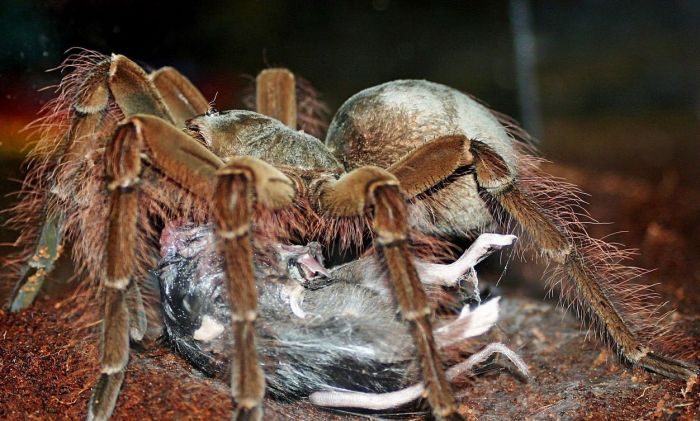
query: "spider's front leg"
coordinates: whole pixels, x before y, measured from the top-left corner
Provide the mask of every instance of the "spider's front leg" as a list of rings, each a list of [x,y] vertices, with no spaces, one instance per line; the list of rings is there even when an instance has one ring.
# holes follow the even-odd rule
[[[204,147],[164,120],[148,115],[137,115],[128,119],[118,127],[113,138],[107,145],[105,153],[105,167],[107,178],[107,188],[110,192],[109,215],[104,262],[103,282],[105,303],[102,331],[101,375],[93,391],[88,410],[88,420],[104,420],[110,417],[117,399],[128,360],[129,346],[129,310],[126,303],[127,288],[136,282],[134,278],[135,269],[139,263],[136,256],[137,244],[137,224],[139,213],[146,211],[139,208],[144,155],[148,163],[204,200],[211,199],[217,169],[223,166],[223,162]]]
[[[87,420],[103,420],[110,416],[115,404],[124,376],[124,370],[128,361],[129,345],[129,313],[126,301],[126,291],[130,284],[135,281],[132,277],[136,262],[136,235],[138,210],[138,184],[141,171],[141,137],[133,135],[129,128],[120,128],[115,137],[108,145],[105,154],[106,172],[109,182],[107,187],[110,192],[110,205],[105,262],[104,287],[104,316],[102,330],[102,338],[101,375],[93,392],[88,411]]]
[[[386,170],[372,166],[365,166],[352,171],[339,179],[319,179],[313,189],[313,194],[318,208],[332,217],[347,217],[364,215],[368,208],[373,209],[373,229],[376,235],[375,242],[393,288],[401,316],[410,323],[427,392],[427,398],[437,419],[443,420],[462,419],[457,410],[452,391],[446,379],[442,361],[437,349],[431,326],[431,309],[427,301],[426,295],[416,271],[409,248],[407,208],[397,178]]]
[[[214,195],[213,205],[214,217],[224,262],[229,297],[232,313],[234,344],[234,354],[232,358],[231,391],[237,405],[233,420],[262,420],[262,402],[265,390],[264,374],[259,364],[255,338],[254,323],[257,317],[257,293],[253,265],[253,253],[251,241],[251,227],[254,202],[258,202],[267,209],[274,210],[291,204],[296,192],[293,183],[281,172],[260,160],[250,157],[236,157],[229,160],[226,166],[218,171],[218,180]]]
[[[208,105],[201,93],[182,75],[174,69],[166,67],[149,74],[132,61],[121,55],[104,56],[89,53],[67,59],[66,67],[75,67],[74,73],[64,79],[59,86],[59,98],[38,123],[52,123],[56,114],[66,113],[70,116],[65,131],[54,138],[47,133],[38,141],[37,150],[51,151],[43,165],[36,159],[27,178],[39,186],[27,182],[24,187],[28,192],[15,210],[15,216],[9,221],[22,232],[16,243],[26,247],[15,260],[24,260],[10,303],[10,311],[19,311],[31,305],[63,249],[63,238],[73,236],[76,232],[66,232],[66,215],[80,211],[75,205],[80,187],[77,181],[85,178],[90,166],[89,157],[106,144],[114,129],[116,108],[126,118],[139,113],[153,115],[184,128],[184,121],[207,110]],[[112,101],[117,107],[109,107]]]

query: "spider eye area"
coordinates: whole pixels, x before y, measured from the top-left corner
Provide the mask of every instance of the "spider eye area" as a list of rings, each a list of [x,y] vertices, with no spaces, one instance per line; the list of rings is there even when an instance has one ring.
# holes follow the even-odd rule
[[[202,132],[203,128],[203,121],[199,118],[196,117],[185,121],[185,125],[184,132],[197,140],[202,144],[209,147],[210,143]]]
[[[220,114],[220,111],[216,108],[212,106],[206,111],[205,115],[208,116],[214,116]]]

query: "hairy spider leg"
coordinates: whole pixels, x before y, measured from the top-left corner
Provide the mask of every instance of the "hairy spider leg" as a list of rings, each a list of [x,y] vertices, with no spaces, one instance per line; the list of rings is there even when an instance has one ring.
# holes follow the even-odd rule
[[[506,223],[509,214],[535,242],[547,258],[563,268],[563,275],[571,279],[583,304],[589,307],[625,359],[632,363],[671,378],[687,379],[697,375],[697,368],[689,364],[657,354],[643,344],[639,339],[602,286],[603,282],[596,278],[595,270],[587,264],[584,253],[577,246],[574,235],[569,233],[544,211],[511,173],[507,164],[498,154],[482,142],[469,140],[462,136],[447,136],[427,143],[408,154],[388,170],[398,178],[410,197],[426,191],[451,175],[463,165],[473,165],[475,169],[475,178],[488,204],[501,206],[505,213],[493,211],[499,223]]]
[[[451,175],[459,168],[465,165],[474,165],[475,177],[479,187],[487,197],[487,203],[491,198],[504,209],[540,247],[548,259],[563,267],[564,275],[571,279],[580,297],[598,319],[625,359],[632,363],[671,378],[687,379],[697,375],[697,367],[653,352],[642,343],[601,286],[602,282],[596,279],[595,271],[587,265],[572,236],[545,214],[542,208],[529,195],[509,172],[508,167],[501,157],[482,142],[472,141],[462,136],[446,136],[427,143],[407,155],[389,169],[397,178],[409,197],[413,197],[428,190]],[[504,223],[506,218],[502,213],[494,212],[499,222]]]
[[[149,74],[149,79],[160,94],[170,113],[176,127],[184,127],[187,120],[197,115],[203,114],[209,109],[209,105],[202,93],[183,75],[178,71],[171,67],[163,67]]]
[[[312,188],[312,195],[320,211],[334,217],[348,217],[366,214],[368,209],[372,209],[372,224],[375,235],[375,244],[379,252],[382,263],[387,272],[402,318],[410,324],[416,347],[429,402],[435,417],[441,420],[458,420],[462,418],[457,411],[452,390],[445,377],[443,363],[437,348],[432,329],[432,311],[427,301],[426,294],[419,278],[409,249],[408,218],[405,197],[400,190],[401,186],[398,179],[388,171],[374,166],[364,166],[347,173],[337,180],[333,178],[320,179]]]
[[[224,257],[224,263],[230,304],[232,311],[233,334],[235,343],[232,357],[231,392],[237,404],[233,419],[243,421],[261,420],[263,413],[262,403],[265,392],[265,381],[264,374],[260,366],[256,344],[254,323],[257,317],[257,293],[253,262],[253,251],[251,241],[251,230],[253,207],[256,202],[271,210],[275,210],[292,204],[296,193],[293,182],[277,169],[256,158],[242,156],[229,159],[227,166],[217,171],[218,179],[213,200],[214,219],[220,243],[220,251]]]
[[[120,128],[112,141],[108,143],[105,153],[106,172],[109,181],[108,188],[110,192],[107,246],[105,259],[104,306],[102,334],[101,375],[90,399],[87,420],[102,420],[109,417],[116,402],[129,355],[129,312],[126,300],[126,291],[130,284],[136,282],[132,277],[136,262],[136,246],[138,206],[138,184],[141,171],[141,138],[128,128],[124,129]]]
[[[36,235],[30,232],[21,234],[16,243],[27,242],[25,236],[34,237],[33,253],[21,269],[11,297],[10,311],[20,311],[31,305],[63,249],[63,226],[66,218],[65,209],[59,205],[57,195],[71,198],[70,192],[62,192],[63,187],[78,179],[85,165],[73,165],[72,162],[81,162],[85,155],[102,143],[99,139],[111,135],[109,109],[110,95],[125,118],[140,113],[156,115],[182,127],[187,119],[207,111],[208,105],[203,96],[191,82],[173,68],[165,67],[148,75],[135,63],[122,55],[114,55],[110,58],[103,58],[92,66],[87,74],[80,74],[79,65],[67,60],[66,65],[78,67],[79,85],[59,86],[59,98],[70,103],[57,102],[45,118],[49,121],[62,111],[61,107],[70,108],[71,120],[66,132],[61,136],[51,156],[45,158],[53,163],[52,169],[39,165],[38,181],[49,184],[42,198],[27,197],[16,209],[17,218],[26,218],[25,213],[41,215],[38,219],[41,227]],[[139,291],[129,291],[136,303],[141,302]],[[136,339],[143,334],[135,334]],[[142,317],[144,311],[138,312]]]
[[[53,270],[55,262],[59,257],[63,248],[60,229],[65,215],[60,211],[51,211],[47,209],[41,209],[44,215],[41,230],[29,262],[23,265],[16,283],[11,294],[10,311],[17,312],[29,307],[35,299],[42,286],[47,275]],[[45,199],[44,208],[50,207],[49,203]]]
[[[560,266],[564,276],[571,280],[583,305],[587,306],[616,347],[618,352],[631,363],[671,378],[686,379],[697,375],[697,368],[684,362],[666,357],[655,353],[639,340],[631,325],[623,316],[604,288],[604,283],[597,278],[596,271],[587,261],[585,253],[581,250],[573,235],[547,215],[527,191],[523,190],[501,157],[484,143],[473,141],[471,145],[477,183],[487,197],[501,206],[538,245],[546,258]]]
[[[270,68],[259,73],[256,79],[256,111],[260,113],[277,119],[292,129],[297,129],[297,110],[296,83],[294,74],[288,70],[283,68]]]
[[[168,122],[155,116],[140,114],[128,118],[117,129],[113,138],[107,145],[105,156],[107,187],[110,192],[106,253],[104,257],[105,277],[103,281],[105,301],[102,335],[101,375],[93,391],[88,410],[88,420],[103,420],[109,418],[114,408],[128,359],[130,318],[125,299],[127,287],[136,283],[134,276],[138,263],[136,254],[137,244],[137,222],[139,214],[147,210],[139,208],[139,196],[142,192],[141,176],[144,162],[160,171],[190,191],[209,201],[213,194],[216,171],[223,166],[223,162],[202,145]]]
[[[109,61],[102,61],[94,66],[75,92],[62,93],[73,103],[62,105],[71,107],[70,124],[66,132],[56,139],[57,145],[37,145],[50,152],[43,162],[36,160],[27,178],[43,187],[39,198],[35,197],[36,191],[26,194],[23,200],[15,209],[15,215],[12,219],[22,219],[23,228],[15,244],[31,242],[33,251],[23,264],[11,297],[10,306],[11,311],[21,311],[33,303],[45,279],[51,272],[63,248],[63,225],[66,217],[65,212],[59,204],[60,200],[59,195],[70,196],[70,192],[62,192],[60,188],[63,180],[69,180],[82,170],[78,167],[67,165],[73,158],[83,156],[89,149],[92,136],[100,132],[106,122],[105,111],[108,105],[108,98],[105,91],[100,87],[109,71]],[[63,111],[50,108],[49,114],[39,124],[52,124],[53,114]],[[28,191],[35,190],[37,186],[25,183],[24,189]],[[42,225],[37,234],[33,232],[36,228],[35,221]],[[59,102],[55,107],[61,107]]]

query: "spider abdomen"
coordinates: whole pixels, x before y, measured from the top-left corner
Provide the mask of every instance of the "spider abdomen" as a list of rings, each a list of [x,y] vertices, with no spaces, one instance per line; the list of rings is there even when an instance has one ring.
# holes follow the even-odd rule
[[[442,136],[461,135],[470,140],[484,143],[500,156],[507,165],[511,177],[516,177],[517,155],[515,141],[497,114],[462,92],[444,85],[422,80],[398,80],[364,90],[347,100],[338,111],[331,122],[326,140],[326,144],[348,171],[363,165],[376,165],[387,169],[408,154]],[[413,225],[423,232],[433,235],[456,237],[464,237],[491,227],[493,223],[492,215],[479,196],[476,180],[471,175],[459,176],[419,197],[410,205]],[[471,168],[461,168],[462,173],[471,172]]]
[[[349,170],[365,165],[374,165],[387,168],[411,151],[441,136],[462,135],[471,140],[478,140],[485,143],[503,157],[513,172],[515,168],[515,157],[513,141],[497,116],[482,104],[456,89],[436,83],[423,80],[397,80],[363,90],[346,101],[336,113],[330,125],[326,139],[326,145],[345,166]]]

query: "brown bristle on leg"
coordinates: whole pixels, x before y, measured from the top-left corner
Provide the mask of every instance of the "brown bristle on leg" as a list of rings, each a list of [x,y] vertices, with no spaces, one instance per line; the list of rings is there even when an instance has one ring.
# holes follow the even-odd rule
[[[101,376],[94,389],[88,410],[88,419],[101,420],[109,417],[114,408],[129,356],[129,312],[127,307],[126,292],[131,282],[136,265],[136,245],[138,213],[138,184],[141,171],[141,153],[142,142],[130,123],[119,127],[113,140],[108,144],[105,153],[105,171],[108,181],[107,188],[110,192],[109,209],[107,224],[104,282],[103,281],[105,302],[102,335]]]
[[[196,115],[205,113],[210,106],[201,93],[188,79],[175,69],[171,67],[164,67],[149,74],[149,78],[155,87],[160,93],[164,101],[171,113],[174,120],[174,124],[178,127],[184,127],[186,121]]]
[[[386,269],[401,316],[411,328],[417,351],[417,355],[427,392],[427,398],[434,416],[441,420],[462,419],[457,409],[452,391],[446,379],[441,358],[432,333],[432,310],[428,302],[427,297],[417,273],[409,247],[408,213],[404,196],[401,192],[399,182],[395,176],[386,170],[372,166],[364,166],[347,173],[337,180],[333,178],[319,179],[312,192],[313,200],[320,212],[331,217],[350,217],[363,215],[370,209],[375,246],[381,257],[382,266]]]
[[[279,120],[292,129],[297,129],[297,114],[296,85],[294,75],[289,70],[280,68],[265,69],[257,76],[256,83],[256,108],[259,113],[275,118]]]
[[[402,316],[410,325],[415,339],[424,382],[429,393],[428,398],[434,415],[440,420],[463,419],[457,412],[452,391],[445,377],[442,361],[433,337],[431,320],[432,310],[428,304],[427,297],[412,261],[408,246],[408,230],[406,224],[407,219],[404,199],[395,186],[389,187],[378,187],[373,194],[375,207],[374,224],[377,235],[376,243],[387,269]]]
[[[296,192],[291,181],[275,168],[259,160],[249,157],[239,157],[230,160],[228,164],[217,172],[218,178],[213,198],[213,210],[216,227],[216,233],[220,241],[220,250],[223,256],[230,304],[232,309],[232,321],[235,346],[232,357],[231,392],[237,404],[237,408],[233,418],[238,421],[262,419],[262,402],[265,392],[265,377],[259,363],[255,337],[255,329],[254,324],[257,317],[257,294],[253,264],[253,250],[251,239],[254,203],[258,202],[262,205],[272,210],[286,207],[292,204]]]
[[[58,96],[43,107],[41,112],[42,116],[26,128],[39,137],[27,160],[30,169],[20,192],[22,200],[8,211],[12,214],[5,225],[20,232],[15,244],[21,251],[2,260],[4,269],[18,273],[19,280],[11,297],[11,311],[19,311],[31,305],[45,279],[51,272],[63,249],[68,199],[73,197],[70,187],[75,170],[78,166],[73,163],[76,156],[81,157],[85,155],[85,145],[89,145],[109,117],[105,110],[107,106],[106,77],[99,77],[100,72],[108,68],[109,64],[102,55],[85,53],[66,58],[60,69],[73,69],[72,73],[65,77],[57,87]]]
[[[295,82],[295,89],[294,93],[296,104],[296,126],[293,128],[301,130],[319,139],[325,138],[326,132],[328,127],[330,110],[328,106],[322,101],[320,95],[314,88],[310,82],[297,74],[293,74]],[[250,109],[261,113],[266,114],[262,109],[258,107],[257,87],[251,86],[244,90],[242,101],[244,105],[245,109]],[[272,94],[275,95],[284,96],[288,95],[286,89]],[[280,98],[274,98],[273,101],[280,102]]]
[[[653,324],[646,306],[640,303],[629,290],[639,295],[639,289],[627,282],[639,272],[620,264],[620,259],[626,255],[613,246],[589,237],[579,219],[576,209],[580,204],[575,191],[564,191],[571,186],[563,184],[559,187],[555,181],[538,171],[535,164],[524,155],[520,157],[522,174],[517,178],[511,175],[505,162],[486,145],[480,142],[471,142],[477,181],[483,190],[484,196],[496,209],[496,217],[498,221],[507,225],[511,222],[516,222],[520,229],[531,238],[540,254],[557,265],[554,273],[558,282],[562,283],[562,298],[575,305],[577,310],[586,309],[604,336],[612,340],[616,349],[626,360],[655,372],[674,378],[687,379],[696,375],[696,368],[675,360],[653,354],[647,345],[648,341],[640,333]]]

